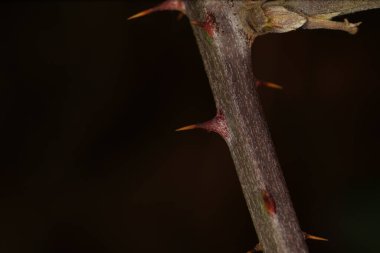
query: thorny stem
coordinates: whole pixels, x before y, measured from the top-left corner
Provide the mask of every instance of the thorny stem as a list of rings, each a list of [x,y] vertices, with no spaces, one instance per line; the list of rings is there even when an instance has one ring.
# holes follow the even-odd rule
[[[254,85],[257,81],[254,76],[252,69],[251,54],[251,44],[256,36],[271,32],[287,32],[298,28],[311,29],[321,28],[341,30],[353,33],[357,32],[357,24],[351,24],[347,21],[342,22],[330,21],[332,17],[367,9],[380,7],[380,1],[319,1],[313,0],[305,1],[268,1],[265,7],[265,1],[246,1],[184,0],[186,7],[186,13],[193,24],[203,23],[203,30],[197,25],[193,25],[194,32],[204,63],[218,111],[223,113],[228,133],[226,140],[232,156],[250,214],[260,241],[261,249],[266,253],[295,253],[308,252],[304,235],[299,226],[286,185],[262,111],[261,105]]]
[[[225,139],[229,147],[243,191],[246,202],[260,242],[255,249],[269,253],[297,253],[308,252],[304,239],[325,239],[306,234],[301,231],[294,211],[262,111],[256,88],[265,83],[255,79],[252,69],[251,54],[251,46],[255,37],[268,33],[281,33],[291,31],[299,28],[308,29],[324,29],[341,30],[353,34],[357,32],[359,23],[351,24],[346,19],[342,22],[330,20],[334,17],[368,9],[380,8],[380,0],[225,0],[165,0],[167,1],[156,7],[132,16],[130,19],[142,16],[155,11],[166,10],[177,10],[187,14],[191,22],[203,60],[217,107],[217,116],[212,120],[178,129],[177,131],[199,128],[217,132]]]
[[[209,35],[201,29],[193,27],[206,69],[217,107],[224,114],[229,133],[227,141],[253,222],[260,241],[265,252],[280,252],[284,253],[307,252],[307,248],[288,194],[285,184],[263,114],[257,93],[255,89],[255,79],[252,68],[250,43],[247,39],[242,25],[238,15],[241,9],[240,3],[227,1],[186,1],[187,7],[187,15],[192,20],[204,20],[207,15],[214,15],[217,32],[210,43]],[[273,208],[267,209],[268,203]]]

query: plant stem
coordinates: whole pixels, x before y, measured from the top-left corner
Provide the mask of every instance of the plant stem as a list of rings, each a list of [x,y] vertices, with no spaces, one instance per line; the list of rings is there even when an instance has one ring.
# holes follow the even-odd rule
[[[275,152],[263,114],[258,95],[255,89],[255,78],[252,70],[251,51],[251,45],[244,33],[244,28],[239,17],[241,1],[186,0],[186,11],[190,20],[200,21],[205,20],[207,15],[214,16],[216,33],[212,37],[202,29],[197,26],[193,26],[195,35],[204,63],[218,110],[224,114],[229,135],[226,140],[230,150],[242,188],[249,211],[262,247],[265,253],[272,253],[276,252],[289,253],[308,252],[303,235],[298,223]]]

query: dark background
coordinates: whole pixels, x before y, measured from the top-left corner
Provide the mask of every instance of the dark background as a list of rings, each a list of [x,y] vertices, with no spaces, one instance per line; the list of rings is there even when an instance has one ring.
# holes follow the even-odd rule
[[[177,13],[161,13],[127,23],[126,17],[153,5],[158,1],[58,2],[8,2],[0,5],[0,235],[0,253],[33,252],[49,253],[58,252],[132,253],[137,252],[193,252],[246,253],[257,241],[228,150],[223,140],[216,135],[200,131],[176,133],[175,128],[209,119],[215,114],[213,99],[192,32],[186,18],[177,22]],[[380,10],[350,15],[350,21],[364,21],[357,36],[335,31],[298,31],[285,34],[268,35],[257,40],[253,49],[254,71],[257,77],[284,85],[283,91],[261,88],[260,93],[270,128],[302,229],[312,234],[329,238],[329,242],[308,242],[311,252],[378,252],[380,244],[378,233],[380,222],[379,132],[380,128],[380,39],[379,26]]]

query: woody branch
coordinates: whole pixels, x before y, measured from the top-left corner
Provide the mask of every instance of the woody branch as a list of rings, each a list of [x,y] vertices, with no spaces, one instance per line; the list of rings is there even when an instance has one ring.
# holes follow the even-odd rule
[[[251,47],[256,37],[268,33],[279,33],[291,31],[299,28],[304,29],[329,29],[346,31],[352,34],[357,32],[359,23],[353,24],[347,21],[332,21],[334,17],[368,9],[380,8],[380,1],[370,0],[343,1],[339,0],[291,0],[265,1],[237,0],[233,1],[221,0],[168,0],[159,6],[131,17],[135,18],[155,11],[166,10],[178,10],[187,15],[193,25],[193,29],[202,57],[216,104],[217,114],[215,118],[205,123],[196,124],[177,130],[186,130],[196,128],[202,128],[219,133],[225,140],[229,147],[241,185],[246,202],[260,242],[256,249],[270,253],[275,252],[288,253],[309,252],[304,240],[313,237],[302,232],[298,223],[267,126],[263,114],[256,87],[266,83],[256,79],[252,70]]]

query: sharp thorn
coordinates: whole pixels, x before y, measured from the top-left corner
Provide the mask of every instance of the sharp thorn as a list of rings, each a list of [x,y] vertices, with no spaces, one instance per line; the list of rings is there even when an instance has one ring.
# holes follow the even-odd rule
[[[181,0],[167,0],[162,3],[158,5],[157,6],[144,11],[138,13],[128,18],[128,20],[130,20],[138,18],[145,16],[154,12],[161,11],[179,11],[184,14],[185,12],[185,5],[183,1]]]
[[[217,115],[212,119],[208,121],[201,123],[191,125],[176,129],[177,133],[179,131],[185,131],[195,129],[202,129],[206,130],[210,132],[214,132],[218,134],[226,140],[230,137],[229,136],[228,130],[224,116],[222,112],[218,110]]]
[[[155,8],[151,8],[151,9],[146,10],[138,13],[128,18],[128,20],[136,19],[150,14],[154,12],[155,12]]]
[[[304,238],[305,240],[309,239],[311,240],[328,241],[328,239],[312,235],[308,234],[304,232],[303,231]],[[263,248],[261,244],[262,243],[258,243],[253,249],[247,252],[248,253],[250,253],[263,252]]]
[[[175,131],[177,132],[181,131],[185,131],[194,129],[198,128],[198,125],[197,124],[193,124],[193,125],[186,126],[181,128],[176,129]]]
[[[263,86],[265,87],[281,90],[283,89],[283,87],[277,84],[272,82],[268,82],[259,80],[256,80],[256,86],[259,87]]]
[[[304,232],[304,238],[306,239],[315,240],[324,241],[328,241],[328,239],[321,237],[316,236],[308,234]]]
[[[283,87],[277,84],[269,82],[268,83],[267,81],[266,86],[270,88],[282,90],[283,88]]]

